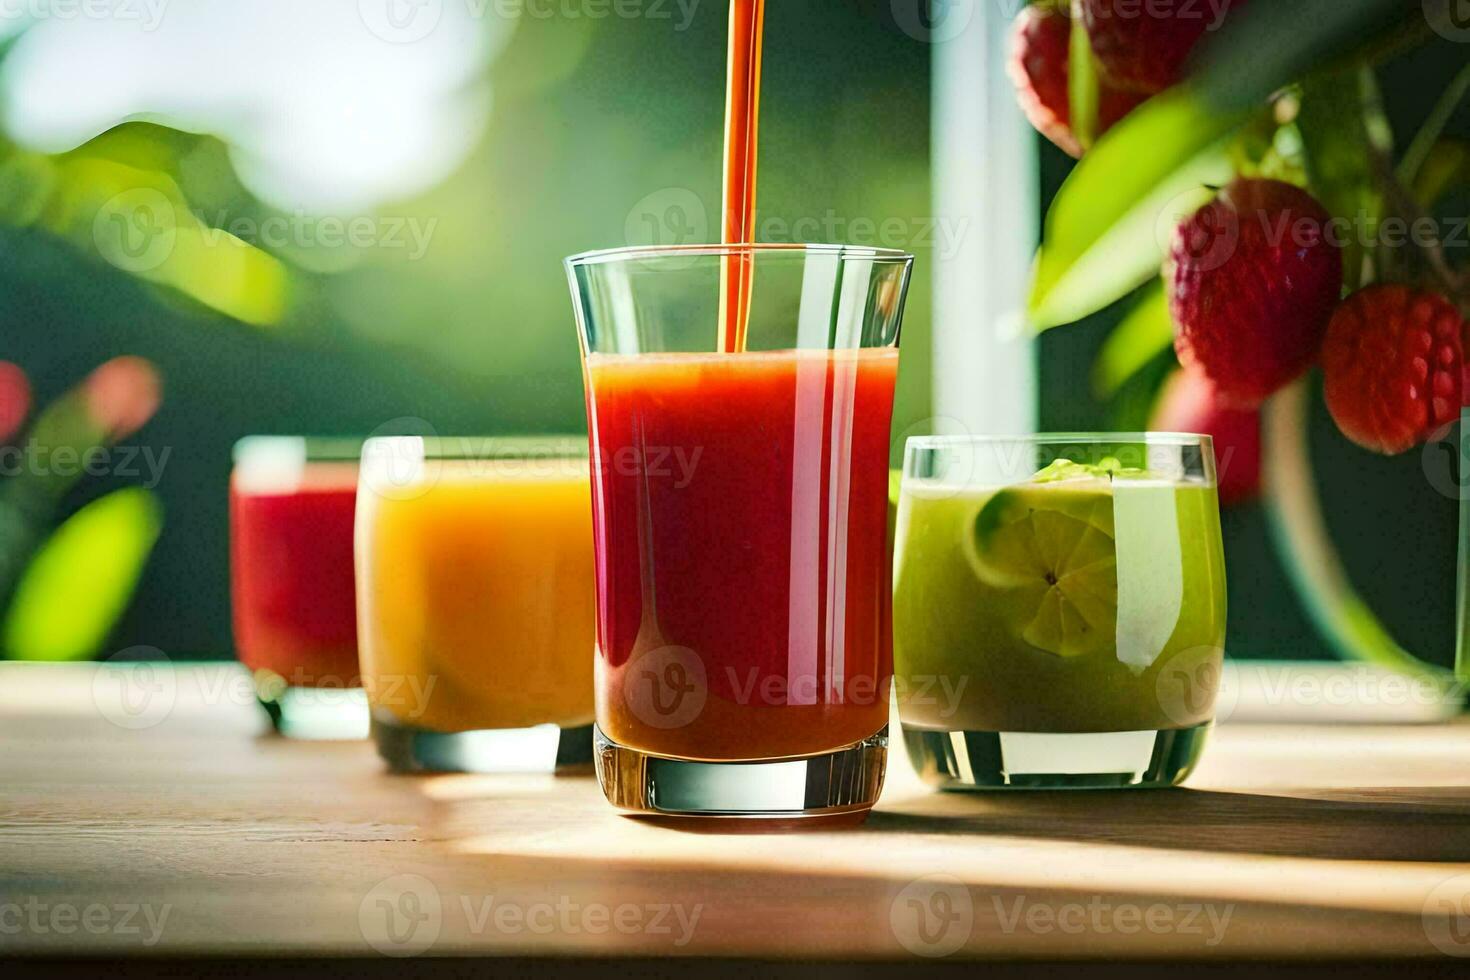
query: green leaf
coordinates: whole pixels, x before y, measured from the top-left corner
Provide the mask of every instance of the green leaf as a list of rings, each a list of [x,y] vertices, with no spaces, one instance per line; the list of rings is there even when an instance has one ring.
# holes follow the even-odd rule
[[[1145,431],[1151,428],[1164,387],[1173,373],[1178,370],[1176,358],[1160,353],[1125,382],[1112,399],[1108,407],[1106,419],[1109,428],[1122,432]]]
[[[37,553],[19,581],[3,628],[4,646],[9,655],[22,660],[55,661],[86,659],[101,651],[115,623],[127,607],[162,526],[161,509],[153,493],[141,488],[124,488],[93,501],[65,521]]]
[[[58,164],[59,188],[41,216],[41,224],[83,246],[93,248],[104,260],[122,271],[161,286],[170,287],[211,308],[245,322],[263,326],[280,322],[288,300],[289,273],[277,258],[223,230],[210,227],[193,213],[176,180],[170,173],[133,168],[102,157],[70,156]]]
[[[280,322],[290,299],[290,272],[275,256],[203,221],[179,185],[188,160],[198,161],[205,152],[226,152],[218,141],[148,123],[129,122],[106,131],[66,154],[49,155],[23,150],[0,136],[0,221],[20,227],[39,226],[95,254],[124,272],[178,292],[217,311],[255,325],[268,326]]]
[[[1233,174],[1227,138],[1246,115],[1221,115],[1208,109],[1187,89],[1157,97],[1115,126],[1080,163],[1061,190],[1046,219],[1044,244],[1035,264],[1029,310],[1031,323],[1043,328],[1072,323],[1119,299],[1157,273],[1174,223],[1206,200],[1205,185],[1226,183]]]
[[[1107,133],[1073,172],[1056,199],[1046,220],[1044,244],[1036,263],[1028,308],[1031,321],[1041,329],[1073,322],[1126,295],[1153,274],[1162,255],[1163,228],[1178,208],[1178,197],[1207,183],[1225,183],[1231,176],[1229,137],[1272,93],[1318,68],[1356,52],[1363,41],[1420,14],[1398,0],[1294,0],[1286,2],[1252,4],[1235,16],[1204,52],[1204,67],[1191,81],[1149,102]]]
[[[1373,73],[1367,68],[1317,75],[1303,83],[1297,125],[1303,141],[1310,190],[1340,222],[1338,238],[1343,246],[1345,279],[1350,290],[1364,282],[1367,232],[1376,230],[1383,213],[1384,202],[1373,159],[1385,159],[1392,152],[1391,138]]]
[[[1227,112],[1255,107],[1282,88],[1320,70],[1340,70],[1342,61],[1364,59],[1375,46],[1374,42],[1408,25],[1423,28],[1422,5],[1398,0],[1278,0],[1274,2],[1250,4],[1229,20],[1228,25],[1202,52],[1201,67],[1194,82],[1201,95],[1216,111]]]
[[[1103,397],[1114,396],[1127,381],[1147,366],[1173,343],[1174,327],[1163,282],[1159,280],[1152,284],[1110,335],[1101,350],[1093,369],[1093,383],[1098,394]]]

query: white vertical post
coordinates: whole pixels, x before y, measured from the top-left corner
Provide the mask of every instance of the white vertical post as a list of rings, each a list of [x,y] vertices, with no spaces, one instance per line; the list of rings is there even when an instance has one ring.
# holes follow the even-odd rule
[[[950,231],[950,247],[937,238],[933,265],[934,307],[934,413],[976,433],[1024,433],[1036,431],[1037,419],[1035,344],[1022,320],[1030,268],[1037,241],[1038,186],[1035,136],[1019,109],[1006,69],[1008,31],[1018,4],[993,0],[968,0],[969,21],[961,32],[933,44],[932,99],[933,194],[936,216]],[[949,1],[950,16],[957,16],[966,4]]]

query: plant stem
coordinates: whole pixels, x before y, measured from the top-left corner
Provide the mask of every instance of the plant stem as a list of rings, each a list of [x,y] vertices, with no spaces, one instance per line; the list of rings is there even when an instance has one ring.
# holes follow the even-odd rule
[[[1405,186],[1412,186],[1417,178],[1420,170],[1440,137],[1458,105],[1470,90],[1470,63],[1466,63],[1442,94],[1407,150],[1398,168],[1398,180]]]
[[[1072,23],[1068,70],[1069,88],[1069,114],[1073,135],[1084,152],[1092,147],[1097,135],[1100,100],[1098,72],[1088,34],[1083,25],[1081,0],[1073,0],[1070,13]]]
[[[1371,151],[1375,169],[1378,173],[1389,207],[1386,213],[1399,215],[1411,225],[1430,217],[1427,211],[1408,191],[1384,154],[1376,148]],[[1466,282],[1449,264],[1445,257],[1442,244],[1437,240],[1426,244],[1413,243],[1426,260],[1433,274],[1439,281],[1442,289],[1463,308],[1470,297],[1465,296]],[[1386,250],[1380,245],[1379,268],[1380,274],[1392,267],[1385,260],[1387,256]],[[1401,277],[1409,270],[1400,271]]]
[[[1275,395],[1263,410],[1267,511],[1278,552],[1298,594],[1316,626],[1343,659],[1362,661],[1439,683],[1447,696],[1455,692],[1453,672],[1423,661],[1399,645],[1374,612],[1355,590],[1328,528],[1310,456],[1309,434],[1309,383],[1305,378]]]

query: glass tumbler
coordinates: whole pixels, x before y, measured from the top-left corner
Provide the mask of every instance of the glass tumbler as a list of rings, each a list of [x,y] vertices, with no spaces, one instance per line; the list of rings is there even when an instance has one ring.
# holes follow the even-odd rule
[[[896,531],[894,611],[896,690],[905,743],[917,770],[930,782],[946,788],[1166,787],[1183,781],[1196,762],[1211,724],[1223,657],[1226,621],[1225,575],[1214,456],[1209,436],[1163,434],[1079,434],[1026,437],[927,437],[908,440]]]
[[[369,440],[365,445],[357,509],[356,553],[362,676],[371,709],[372,731],[379,752],[393,771],[548,772],[590,763],[594,595],[589,472],[585,441],[582,437],[470,438],[387,437]]]
[[[887,465],[901,317],[912,257],[902,252],[831,245],[740,245],[623,249],[579,255],[566,260],[583,350],[590,430],[598,597],[595,762],[608,801],[627,811],[680,816],[770,817],[858,817],[870,808],[881,788],[886,755],[891,667],[891,577],[886,558]],[[743,350],[730,350],[720,312],[734,262],[750,270],[751,300]]]
[[[251,671],[256,695],[279,733],[305,738],[361,738],[367,734],[367,713],[359,679],[354,593],[353,526],[360,443],[353,440],[253,435],[236,443],[229,495],[233,630],[239,659]]]

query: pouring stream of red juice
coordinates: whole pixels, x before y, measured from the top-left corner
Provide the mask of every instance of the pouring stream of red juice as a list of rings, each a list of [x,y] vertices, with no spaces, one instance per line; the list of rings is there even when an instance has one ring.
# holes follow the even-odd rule
[[[756,178],[758,150],[758,125],[763,27],[765,0],[731,0],[729,35],[722,231],[723,244],[752,244],[755,239]],[[721,296],[720,349],[728,353],[745,351],[753,281],[754,255],[748,253],[725,256],[722,267]]]

